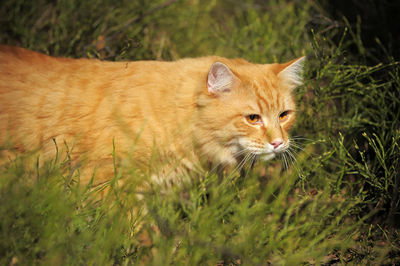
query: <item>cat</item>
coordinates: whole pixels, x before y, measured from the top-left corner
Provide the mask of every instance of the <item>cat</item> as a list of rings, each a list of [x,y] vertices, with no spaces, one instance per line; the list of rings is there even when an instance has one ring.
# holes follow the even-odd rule
[[[153,61],[111,62],[89,59],[57,58],[21,48],[0,45],[0,146],[3,158],[12,158],[8,155],[39,149],[41,161],[66,153],[73,163],[84,166],[81,173],[82,183],[88,183],[96,167],[95,183],[100,183],[113,177],[115,159],[120,165],[127,159],[144,172],[154,174],[162,180],[172,172],[181,170],[198,171],[202,161],[211,167],[228,167],[241,165],[245,160],[257,158],[268,160],[287,150],[290,144],[288,132],[295,120],[296,107],[292,90],[302,84],[303,57],[281,64],[253,64],[241,59],[230,59],[214,56],[183,59],[173,62]]]

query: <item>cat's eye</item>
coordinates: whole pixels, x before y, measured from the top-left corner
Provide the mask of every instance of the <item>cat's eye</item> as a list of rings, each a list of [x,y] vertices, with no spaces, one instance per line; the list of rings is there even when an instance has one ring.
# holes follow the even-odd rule
[[[279,116],[279,121],[282,122],[286,121],[288,118],[289,112],[287,111],[282,112]]]
[[[261,117],[259,115],[255,114],[250,114],[252,115],[247,115],[246,118],[247,122],[251,124],[256,124],[260,122],[261,122]]]

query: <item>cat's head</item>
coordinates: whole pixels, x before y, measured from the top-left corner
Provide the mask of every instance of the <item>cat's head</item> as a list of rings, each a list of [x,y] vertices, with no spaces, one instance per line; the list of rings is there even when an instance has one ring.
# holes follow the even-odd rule
[[[221,62],[214,62],[209,70],[207,78],[207,87],[203,95],[198,102],[201,109],[199,118],[203,128],[203,137],[207,140],[204,144],[207,153],[221,163],[233,163],[247,155],[256,155],[262,159],[267,160],[272,158],[288,149],[290,145],[290,141],[288,132],[295,120],[296,105],[294,101],[293,92],[302,82],[301,73],[302,73],[304,57],[302,57],[283,64],[252,64],[242,60],[221,60]]]

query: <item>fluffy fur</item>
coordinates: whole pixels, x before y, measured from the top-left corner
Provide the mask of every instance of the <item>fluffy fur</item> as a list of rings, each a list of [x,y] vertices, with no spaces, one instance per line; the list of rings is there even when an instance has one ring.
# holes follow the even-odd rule
[[[169,168],[184,169],[194,169],[203,161],[222,166],[235,165],[248,154],[257,155],[268,160],[289,147],[288,131],[295,120],[295,104],[292,94],[293,89],[299,85],[303,57],[284,64],[253,64],[241,59],[233,60],[214,56],[191,59],[184,59],[173,62],[145,61],[125,62],[106,62],[97,60],[57,58],[20,48],[0,46],[0,145],[3,153],[24,152],[39,149],[41,158],[54,158],[56,151],[56,143],[61,154],[67,152],[74,163],[82,162],[89,174],[83,176],[87,182],[94,167],[100,168],[97,183],[110,178],[113,170],[113,140],[117,159],[128,158],[141,169],[155,173]],[[252,115],[259,115],[260,120],[254,123]],[[274,145],[281,140],[283,144],[274,149]],[[167,168],[159,170],[160,161]]]

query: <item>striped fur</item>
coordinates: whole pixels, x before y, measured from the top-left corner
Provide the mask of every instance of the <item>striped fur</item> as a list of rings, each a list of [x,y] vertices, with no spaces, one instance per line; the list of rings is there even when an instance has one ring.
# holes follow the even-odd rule
[[[173,62],[145,61],[125,62],[106,62],[97,60],[57,58],[20,48],[0,46],[0,145],[3,154],[8,155],[13,151],[19,153],[38,149],[42,159],[54,158],[56,151],[56,144],[60,154],[66,154],[66,142],[72,162],[84,164],[88,174],[82,176],[87,182],[94,167],[98,167],[103,174],[97,176],[97,183],[112,177],[113,165],[113,140],[118,163],[128,159],[145,171],[157,172],[159,162],[164,164],[163,171],[171,167],[195,169],[202,160],[218,165],[235,165],[245,153],[252,153],[267,157],[269,144],[274,138],[282,137],[286,149],[289,144],[288,132],[295,119],[295,105],[292,93],[295,86],[299,85],[300,59],[284,64],[252,64],[241,59],[233,60],[214,56],[191,59],[184,59]],[[228,67],[233,75],[229,90],[218,93],[209,90],[207,83],[211,66],[217,61]],[[263,125],[251,125],[246,120],[246,115],[258,114],[262,117]],[[279,123],[279,115],[288,109],[290,117],[283,123]]]

